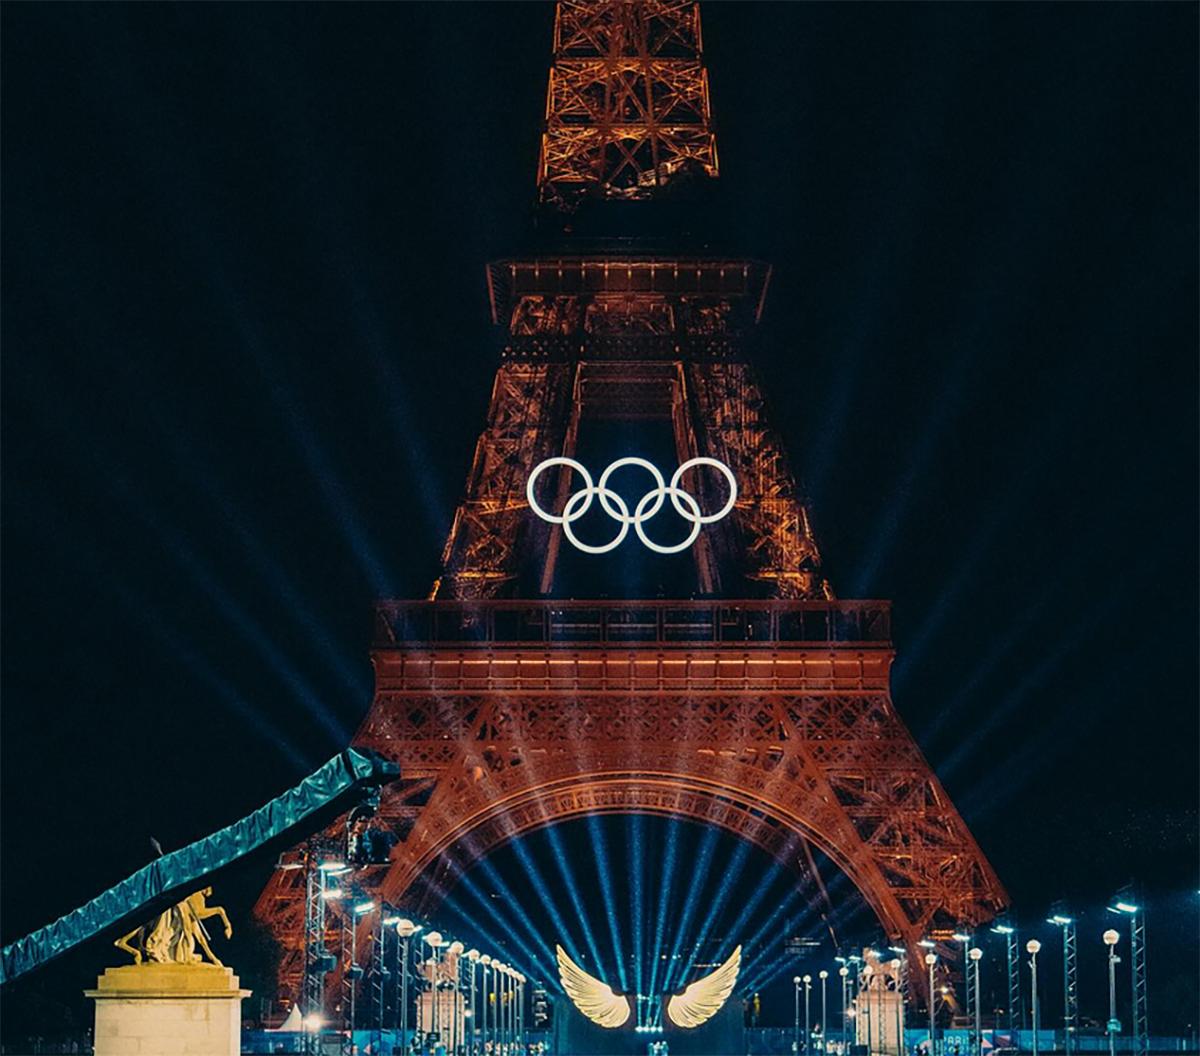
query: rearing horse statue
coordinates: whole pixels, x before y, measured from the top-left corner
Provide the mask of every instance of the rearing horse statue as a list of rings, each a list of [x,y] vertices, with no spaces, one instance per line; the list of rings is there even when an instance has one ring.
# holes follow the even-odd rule
[[[221,906],[207,906],[206,899],[213,893],[210,886],[192,894],[160,915],[152,925],[142,925],[116,941],[113,945],[133,955],[135,965],[145,960],[158,963],[195,963],[203,961],[205,954],[211,963],[223,967],[222,963],[212,951],[202,921],[219,916],[224,926],[224,933],[227,940],[232,934],[232,927],[226,912]],[[196,952],[197,944],[203,952]]]

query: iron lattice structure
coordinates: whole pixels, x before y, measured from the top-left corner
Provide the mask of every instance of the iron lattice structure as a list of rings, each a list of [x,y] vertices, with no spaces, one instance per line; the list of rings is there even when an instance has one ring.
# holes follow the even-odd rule
[[[735,471],[740,493],[733,516],[701,537],[694,549],[700,593],[733,596],[830,597],[808,515],[779,440],[767,422],[764,399],[746,356],[746,344],[760,316],[770,270],[759,262],[733,259],[580,257],[503,261],[488,268],[493,318],[508,327],[508,339],[494,385],[486,427],[478,442],[464,500],[457,511],[443,557],[444,572],[431,595],[439,600],[549,594],[554,585],[560,534],[530,514],[525,485],[534,465],[552,455],[574,456],[581,424],[588,419],[664,419],[671,423],[680,462],[699,454],[719,459]]]
[[[717,176],[716,144],[711,125],[707,72],[703,62],[698,3],[675,0],[565,0],[557,4],[554,31],[554,62],[550,73],[537,180],[542,199],[568,206],[585,192],[612,198],[644,198],[658,192],[681,173]]]
[[[805,505],[748,358],[771,274],[767,264],[743,258],[626,251],[564,254],[499,261],[486,270],[492,315],[506,335],[486,421],[444,551],[442,573],[424,602],[383,602],[378,606],[373,653],[375,699],[354,740],[400,763],[403,779],[385,790],[378,817],[399,839],[386,865],[360,869],[354,882],[381,904],[427,914],[463,869],[503,842],[530,830],[589,813],[642,812],[690,818],[728,830],[808,875],[814,846],[845,871],[877,914],[889,938],[915,953],[919,939],[934,938],[954,958],[953,931],[987,923],[1008,904],[1002,886],[896,712],[888,690],[892,652],[888,603],[833,600]],[[740,486],[735,509],[702,532],[693,547],[697,601],[553,601],[562,529],[531,514],[525,488],[533,467],[548,457],[575,455],[582,425],[594,419],[647,420],[669,421],[679,461],[706,455],[729,465]],[[588,107],[593,93],[565,87],[626,77],[617,99],[673,70],[704,118],[672,158],[697,157],[715,171],[695,4],[591,1],[559,4],[541,191],[580,182],[601,193],[636,193],[664,175],[663,127],[641,124],[636,152],[617,145],[627,126]],[[282,944],[280,995],[298,994],[303,973],[303,873],[280,869],[256,907]],[[563,506],[570,477],[544,473],[542,504]],[[687,485],[709,510],[723,502],[703,476]],[[913,990],[924,991],[925,965],[912,961]]]

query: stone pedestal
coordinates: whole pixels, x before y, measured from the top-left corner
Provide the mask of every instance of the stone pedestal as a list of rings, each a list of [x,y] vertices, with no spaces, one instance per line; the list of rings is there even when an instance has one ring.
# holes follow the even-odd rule
[[[146,963],[108,969],[98,980],[97,989],[84,992],[96,1001],[94,1056],[241,1056],[241,1000],[251,992],[239,988],[239,981],[230,968],[209,964]]]
[[[862,990],[854,1004],[856,1044],[867,1047],[870,1056],[900,1056],[904,1051],[904,1004],[902,996],[898,992],[873,988]]]

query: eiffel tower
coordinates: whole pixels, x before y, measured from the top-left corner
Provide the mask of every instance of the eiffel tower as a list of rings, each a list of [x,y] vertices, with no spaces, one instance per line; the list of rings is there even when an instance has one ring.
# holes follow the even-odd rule
[[[815,847],[843,870],[876,914],[888,938],[909,950],[915,992],[926,977],[917,942],[931,939],[952,952],[951,933],[989,921],[1008,905],[1001,884],[895,710],[888,687],[892,652],[888,602],[836,599],[824,576],[807,509],[766,409],[750,357],[772,270],[763,261],[713,253],[678,232],[703,212],[719,177],[697,3],[674,0],[564,0],[556,5],[553,61],[536,179],[545,251],[488,265],[486,274],[493,321],[506,332],[488,414],[445,548],[442,571],[427,600],[378,603],[372,652],[376,681],[373,703],[354,740],[400,763],[403,779],[386,791],[377,816],[398,838],[387,864],[364,868],[357,882],[387,904],[427,913],[459,873],[503,843],[539,827],[591,813],[640,813],[687,818],[732,832],[803,873]],[[564,461],[536,471],[549,458],[582,463],[590,435],[655,428],[681,467],[697,458],[672,491],[636,505],[597,491],[598,503],[576,497],[586,481]],[[281,943],[280,993],[296,998],[304,975],[304,870],[280,868],[255,909]],[[671,549],[700,513],[729,507],[724,517],[702,522],[690,548],[659,558],[628,531],[620,546],[600,558],[579,550],[584,530],[611,534],[661,507],[662,527],[636,526]],[[644,568],[659,560],[684,587],[662,598],[624,595],[619,563],[636,551]],[[606,222],[674,233],[668,238],[601,237]],[[600,589],[581,596],[575,584],[593,568],[604,568]],[[625,464],[617,475],[656,482],[643,465]]]

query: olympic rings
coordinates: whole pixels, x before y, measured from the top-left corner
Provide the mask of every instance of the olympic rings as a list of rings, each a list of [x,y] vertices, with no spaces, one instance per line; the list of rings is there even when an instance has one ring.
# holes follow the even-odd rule
[[[695,542],[703,525],[721,520],[734,508],[738,493],[736,478],[730,468],[716,459],[705,457],[693,458],[680,465],[667,483],[658,468],[644,458],[624,457],[609,464],[596,484],[585,467],[576,460],[564,457],[552,457],[538,464],[527,479],[526,494],[530,507],[539,518],[549,523],[562,525],[565,537],[578,549],[589,554],[603,554],[615,549],[627,537],[631,524],[641,542],[648,548],[662,554],[680,553]],[[679,485],[687,470],[697,467],[712,467],[725,477],[729,492],[726,502],[715,514],[703,515],[696,498]],[[556,466],[565,466],[579,474],[584,486],[569,496],[560,515],[549,513],[536,500],[535,483],[542,472]],[[669,546],[656,543],[646,533],[642,525],[660,511],[668,495],[676,512],[692,525],[689,534],[681,543]],[[586,514],[597,496],[601,507],[620,527],[614,538],[607,543],[598,546],[582,542],[571,526]],[[637,503],[632,514],[627,503],[608,485],[613,473],[626,466],[635,466],[649,472],[655,484]]]

